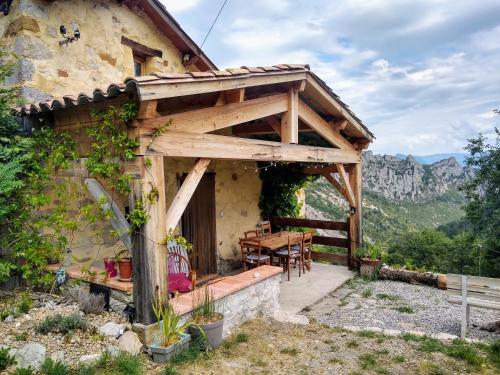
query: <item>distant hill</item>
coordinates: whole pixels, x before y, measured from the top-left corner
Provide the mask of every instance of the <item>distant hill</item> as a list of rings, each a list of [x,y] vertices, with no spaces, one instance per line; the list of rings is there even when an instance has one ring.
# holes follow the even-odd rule
[[[468,155],[464,153],[442,153],[440,154],[435,154],[419,156],[417,155],[411,155],[415,160],[424,165],[429,165],[452,157],[456,159],[456,160],[462,167],[465,166],[465,159]],[[406,159],[408,155],[399,153],[394,156],[401,160]]]
[[[363,154],[363,227],[366,239],[384,240],[393,235],[409,229],[435,228],[441,225],[459,220],[465,214],[461,208],[465,202],[464,196],[458,189],[461,184],[473,176],[473,170],[462,166],[452,157],[425,166],[410,155],[402,160],[394,156],[386,155],[376,155],[369,151]],[[313,219],[345,220],[348,214],[348,205],[325,179],[321,178],[306,187],[306,217]]]

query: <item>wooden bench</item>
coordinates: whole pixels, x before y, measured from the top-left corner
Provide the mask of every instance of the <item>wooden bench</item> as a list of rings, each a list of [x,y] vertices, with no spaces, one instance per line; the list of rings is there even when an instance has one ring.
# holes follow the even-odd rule
[[[452,274],[447,274],[447,286],[448,302],[462,305],[462,314],[461,337],[465,338],[469,325],[469,315],[471,306],[500,310],[500,279]]]

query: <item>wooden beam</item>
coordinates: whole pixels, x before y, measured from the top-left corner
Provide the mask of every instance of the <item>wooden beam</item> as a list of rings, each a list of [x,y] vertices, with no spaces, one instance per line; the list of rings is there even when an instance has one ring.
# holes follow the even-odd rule
[[[157,112],[157,107],[158,101],[156,100],[152,100],[148,101],[144,101],[140,102],[139,107],[138,114],[136,118],[139,119],[149,119],[157,117],[158,113]]]
[[[346,172],[343,164],[336,164],[339,175],[340,178],[345,188],[346,194],[347,194],[347,198],[351,208],[356,208],[356,201],[349,179],[349,177]]]
[[[329,123],[332,127],[338,131],[343,130],[347,127],[348,121],[346,120],[339,120],[337,121],[330,121]]]
[[[139,43],[123,36],[121,38],[121,44],[125,45],[131,48],[134,52],[144,56],[151,57],[157,57],[162,58],[163,54],[161,50],[156,50]]]
[[[349,201],[348,193],[347,192],[345,187],[334,177],[329,173],[322,174],[328,182],[348,201]]]
[[[133,248],[132,253],[134,274],[133,279],[134,302],[136,307],[138,321],[144,324],[150,324],[155,322],[155,317],[152,310],[152,304],[155,298],[157,291],[162,294],[167,293],[167,255],[166,248],[162,243],[167,235],[166,222],[165,186],[163,156],[159,155],[148,156],[149,162],[142,179],[133,180],[130,206],[132,210],[140,199],[146,207],[149,217],[146,223],[140,229],[135,231],[133,237]],[[152,195],[156,198],[152,203],[148,203],[145,196]]]
[[[296,144],[298,143],[298,90],[293,86],[289,88],[287,100],[287,111],[282,115],[281,120],[281,140],[283,143]]]
[[[216,159],[266,161],[345,163],[359,163],[361,159],[358,153],[345,150],[299,145],[291,145],[274,142],[208,134],[198,134],[172,131],[168,130],[152,141],[150,137],[140,137],[141,147],[139,153],[159,154],[172,157],[195,157]]]
[[[203,176],[211,161],[210,159],[199,159],[187,176],[182,184],[166,214],[166,226],[167,232],[174,229],[181,218],[183,213]]]
[[[307,76],[307,72],[301,71],[292,72],[288,71],[286,72],[277,72],[274,74],[270,74],[250,76],[245,75],[226,77],[223,79],[198,79],[192,80],[181,78],[177,80],[170,79],[163,84],[158,84],[158,82],[141,82],[138,86],[139,98],[141,101],[146,100],[167,98],[180,96],[200,94],[212,92],[217,92],[235,89],[277,84],[303,81]]]
[[[158,128],[170,122],[171,124],[167,129],[196,133],[206,133],[240,124],[287,111],[287,94],[276,94],[271,96],[241,102],[189,111],[180,113],[136,122],[138,126],[144,128],[139,130],[141,134],[152,133],[153,129]]]
[[[281,124],[274,116],[270,116],[265,119],[266,121],[276,134],[278,134],[281,138]]]
[[[327,122],[318,114],[306,104],[303,101],[299,100],[298,107],[298,115],[302,121],[315,130],[329,142],[333,145],[342,149],[349,150],[355,150],[354,146],[346,139],[334,128]]]
[[[245,92],[245,88],[236,88],[238,89],[228,90],[225,93],[226,103],[239,103],[244,101]]]
[[[336,165],[332,164],[333,165],[321,166],[316,166],[306,167],[303,169],[303,173],[306,174],[325,174],[338,173],[338,171]]]
[[[348,227],[347,222],[337,222],[325,220],[305,219],[296,218],[280,217],[273,216],[270,219],[272,225],[282,226],[303,227],[316,229],[331,230],[344,231],[348,231]]]

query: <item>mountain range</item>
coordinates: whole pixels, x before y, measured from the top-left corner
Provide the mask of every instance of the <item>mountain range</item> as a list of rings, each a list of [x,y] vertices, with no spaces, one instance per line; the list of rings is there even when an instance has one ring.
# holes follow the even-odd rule
[[[465,166],[465,160],[468,154],[464,153],[438,153],[440,154],[422,155],[411,155],[415,160],[421,164],[426,165],[432,164],[440,161],[448,159],[453,157],[461,166]],[[394,156],[401,160],[406,159],[408,155],[399,153]]]
[[[461,219],[464,214],[461,208],[466,201],[459,189],[460,185],[472,177],[474,173],[472,169],[460,165],[456,159],[452,157],[429,164],[423,164],[411,155],[403,159],[389,155],[377,155],[369,150],[363,154],[363,227],[365,240],[384,240],[403,231],[414,229],[433,228]],[[311,218],[333,220],[345,220],[348,215],[348,205],[336,190],[324,179],[320,178],[306,187],[306,217]]]

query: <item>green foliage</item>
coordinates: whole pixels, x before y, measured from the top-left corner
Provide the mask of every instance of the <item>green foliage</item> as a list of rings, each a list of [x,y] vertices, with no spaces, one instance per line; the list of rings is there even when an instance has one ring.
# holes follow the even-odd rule
[[[67,365],[66,365],[62,362],[52,360],[51,358],[47,358],[42,365],[41,371],[43,375],[69,375],[70,371]]]
[[[363,257],[365,257],[371,260],[380,260],[385,255],[387,246],[386,247],[386,243],[384,243],[377,241],[379,242],[372,243],[364,242],[363,246],[359,248],[358,252],[358,256]]]
[[[485,137],[480,134],[477,138],[469,140],[469,144],[466,148],[470,155],[466,160],[467,165],[475,169],[475,174],[474,178],[464,184],[462,188],[467,198],[468,202],[465,208],[466,215],[474,230],[475,236],[483,239],[487,268],[483,271],[485,275],[496,277],[500,276],[500,158],[500,130],[495,128],[496,139],[490,145]]]
[[[20,313],[25,314],[29,312],[33,305],[33,301],[29,292],[30,291],[26,291],[22,293],[21,292],[19,303],[18,301],[17,308],[19,312]]]
[[[213,289],[210,288],[209,284],[205,284],[199,293],[193,293],[193,304],[192,319],[194,323],[199,324],[206,324],[224,318],[221,314],[216,311],[216,303],[214,294]]]
[[[262,217],[266,219],[273,216],[286,217],[299,217],[301,206],[297,195],[300,189],[304,188],[309,181],[312,181],[318,177],[302,174],[303,165],[299,163],[288,163],[267,165],[266,163],[259,163],[260,173],[260,177],[262,181],[262,189],[259,204]]]
[[[35,371],[30,367],[28,368],[20,368],[16,369],[15,373],[13,374],[18,375],[35,375]]]
[[[70,315],[64,316],[57,314],[52,316],[48,316],[41,322],[35,326],[35,331],[41,334],[47,334],[50,332],[55,333],[66,334],[78,329],[79,330],[85,330],[87,326],[86,321],[82,318],[80,314],[76,313]]]
[[[91,113],[96,121],[91,127],[87,128],[87,133],[93,141],[91,145],[92,150],[86,162],[86,165],[91,175],[101,177],[111,181],[114,189],[120,193],[128,193],[130,190],[130,176],[122,173],[122,162],[134,160],[135,150],[139,145],[138,141],[129,137],[127,130],[127,122],[137,116],[137,106],[132,103],[127,103],[120,107],[109,106],[105,111],[96,111]]]
[[[143,357],[139,356],[135,356],[125,353],[121,353],[116,357],[112,357],[105,353],[95,364],[89,365],[81,365],[71,374],[80,375],[140,375],[146,373],[144,368],[145,366]]]
[[[0,348],[0,370],[4,370],[8,367],[14,365],[16,362],[14,358],[14,357],[9,355],[9,348]]]
[[[162,338],[161,346],[167,347],[177,342],[181,338],[181,334],[185,332],[194,323],[187,321],[181,324],[181,318],[175,311],[171,303],[167,303],[168,299],[164,296],[158,295],[153,303],[153,311],[157,321],[160,323]]]

